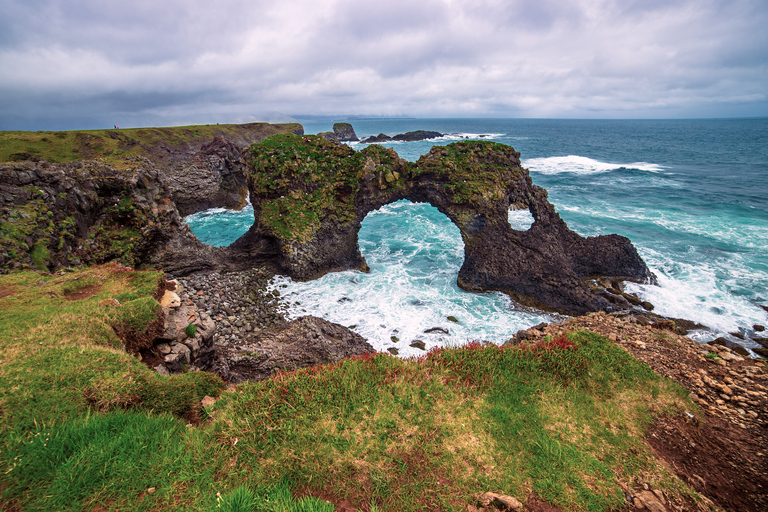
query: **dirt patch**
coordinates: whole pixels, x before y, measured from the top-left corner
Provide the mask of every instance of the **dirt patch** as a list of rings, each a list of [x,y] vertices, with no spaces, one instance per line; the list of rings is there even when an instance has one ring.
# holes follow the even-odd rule
[[[163,333],[165,324],[165,314],[161,309],[156,319],[150,322],[142,332],[137,332],[126,324],[119,324],[112,327],[118,337],[124,342],[124,348],[127,353],[132,354],[141,353],[142,350],[152,347],[154,340]]]
[[[563,509],[554,506],[542,500],[535,495],[533,495],[528,498],[523,511],[530,512],[562,512]]]
[[[724,347],[706,345],[674,333],[663,323],[653,324],[651,320],[643,317],[610,315],[594,313],[556,324],[541,325],[518,334],[517,338],[529,343],[541,342],[546,335],[553,336],[576,330],[592,331],[609,338],[660,375],[674,380],[689,391],[689,397],[701,407],[701,414],[676,417],[659,414],[647,435],[646,442],[660,459],[703,496],[728,511],[768,511],[768,376],[764,360],[741,357]],[[667,503],[667,510],[697,510],[701,506],[681,496],[672,496]],[[639,488],[626,491],[636,495],[643,490]],[[624,510],[637,510],[631,504]]]
[[[18,292],[18,287],[14,285],[5,285],[0,287],[0,299],[7,298],[16,295]]]
[[[63,294],[65,298],[70,301],[74,301],[87,299],[95,295],[101,291],[103,285],[92,285],[72,291],[68,291]]]
[[[685,481],[702,494],[710,497],[720,506],[728,510],[738,511],[755,510],[768,510],[768,460],[763,452],[767,449],[765,432],[742,429],[722,419],[709,417],[703,423],[688,417],[670,417],[662,414],[651,428],[646,440],[657,455],[662,459]]]

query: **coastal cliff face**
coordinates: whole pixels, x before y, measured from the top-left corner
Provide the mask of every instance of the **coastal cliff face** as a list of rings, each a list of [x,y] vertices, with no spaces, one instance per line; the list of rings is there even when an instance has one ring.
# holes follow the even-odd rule
[[[196,271],[227,268],[230,261],[245,261],[238,254],[202,244],[183,221],[183,216],[212,207],[235,207],[244,205],[246,197],[246,165],[241,152],[250,144],[277,133],[304,133],[299,124],[276,125],[252,123],[241,125],[227,125],[74,132],[45,132],[23,135],[24,152],[10,152],[15,144],[8,143],[0,148],[0,158],[10,162],[0,166],[0,270],[31,268],[45,270],[116,260],[128,266],[150,266],[183,275]],[[251,265],[255,257],[248,255]]]
[[[248,157],[251,171],[248,180],[256,220],[252,229],[232,246],[241,250],[268,240],[279,270],[297,279],[312,279],[332,271],[351,269],[367,271],[367,265],[358,248],[357,235],[363,219],[372,210],[401,199],[429,203],[447,216],[460,230],[465,246],[465,258],[457,283],[469,292],[503,291],[522,304],[571,313],[614,309],[605,299],[593,295],[583,282],[586,278],[600,276],[623,280],[646,280],[654,278],[627,238],[611,235],[586,239],[569,230],[547,199],[546,191],[532,184],[528,171],[520,166],[519,154],[512,147],[490,142],[461,142],[434,148],[414,164],[401,159],[393,150],[374,145],[357,152],[319,137],[275,136],[251,147]],[[535,221],[527,232],[514,230],[507,221],[510,205],[529,209]]]
[[[181,216],[186,216],[193,213],[215,207],[240,208],[246,204],[247,196],[246,176],[247,166],[242,156],[243,152],[250,144],[259,142],[272,135],[284,133],[303,134],[303,128],[298,124],[276,125],[261,123],[253,123],[244,125],[230,125],[228,131],[215,134],[212,138],[198,136],[174,143],[170,142],[146,147],[147,158],[158,166],[168,178],[167,182],[171,196]]]
[[[119,168],[95,161],[54,164],[46,162],[24,162],[0,165],[0,268],[36,268],[40,270],[53,270],[60,267],[102,263],[115,260],[130,267],[169,262],[158,266],[162,268],[208,261],[208,265],[217,259],[217,250],[198,241],[183,221],[170,197],[165,176],[144,158],[136,157]]]

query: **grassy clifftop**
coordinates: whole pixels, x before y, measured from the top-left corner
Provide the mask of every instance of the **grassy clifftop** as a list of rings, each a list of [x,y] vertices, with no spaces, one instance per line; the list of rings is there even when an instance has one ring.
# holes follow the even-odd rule
[[[86,159],[103,158],[109,163],[115,163],[130,156],[144,156],[153,160],[166,157],[167,150],[183,150],[209,141],[215,137],[224,137],[247,144],[273,134],[290,132],[303,129],[300,124],[283,124],[252,123],[248,124],[198,125],[173,127],[62,131],[57,132],[47,131],[28,132],[16,131],[0,131],[0,162],[8,162],[24,160],[44,160],[54,163],[64,163]]]
[[[401,360],[384,353],[276,376],[265,382],[243,384],[220,393],[222,382],[203,372],[163,378],[123,352],[111,326],[131,319],[140,330],[157,309],[153,298],[162,274],[130,271],[113,264],[54,275],[25,272],[0,277],[0,483],[0,508],[15,510],[241,510],[330,511],[341,502],[360,510],[467,510],[485,490],[510,495],[529,505],[543,500],[563,510],[613,511],[626,505],[625,493],[641,484],[665,491],[667,498],[691,504],[697,496],[654,457],[642,438],[655,414],[697,410],[679,386],[660,377],[605,338],[589,332],[571,332],[533,348],[477,345],[435,351],[418,360]],[[199,401],[206,395],[219,398],[215,403]]]

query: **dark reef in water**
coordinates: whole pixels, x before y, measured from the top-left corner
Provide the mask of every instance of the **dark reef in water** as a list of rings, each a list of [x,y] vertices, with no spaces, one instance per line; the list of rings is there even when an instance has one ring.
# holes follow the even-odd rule
[[[369,137],[361,141],[363,143],[369,144],[385,142],[398,141],[412,142],[437,138],[441,137],[445,134],[433,131],[418,130],[400,134],[391,137],[382,133],[378,135]]]

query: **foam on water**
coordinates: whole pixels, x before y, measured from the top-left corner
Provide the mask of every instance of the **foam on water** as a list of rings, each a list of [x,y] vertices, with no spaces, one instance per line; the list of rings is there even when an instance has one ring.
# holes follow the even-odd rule
[[[656,164],[644,162],[639,162],[624,164],[619,164],[604,162],[583,156],[569,155],[570,156],[523,159],[522,165],[532,171],[547,174],[572,173],[584,175],[585,174],[602,173],[623,168],[652,172],[659,172],[664,168]]]
[[[749,334],[753,324],[768,325],[768,314],[758,306],[768,303],[768,257],[763,249],[768,238],[768,200],[763,192],[768,186],[768,133],[766,120],[624,121],[516,120],[418,120],[355,121],[355,129],[361,137],[382,132],[396,134],[423,128],[449,134],[438,139],[392,143],[401,157],[414,162],[434,145],[466,139],[487,139],[515,146],[522,154],[536,184],[548,190],[549,198],[570,228],[584,236],[616,233],[630,238],[659,280],[660,286],[627,285],[655,305],[658,313],[697,321],[714,329],[698,336],[702,341],[736,330]],[[370,213],[360,234],[360,247],[372,270],[370,274],[351,272],[337,273],[309,283],[294,283],[282,277],[274,283],[284,294],[293,293],[292,315],[312,313],[355,328],[380,349],[395,346],[401,350],[416,338],[431,346],[482,338],[498,341],[508,338],[514,331],[544,321],[547,317],[516,311],[505,296],[468,294],[455,287],[456,275],[463,259],[460,236],[448,219],[434,211],[441,224],[429,224],[420,219],[419,204],[405,207],[398,204]],[[250,210],[239,221],[236,212],[217,210],[187,218],[194,232],[205,242],[227,246],[254,222]],[[530,211],[510,212],[510,226],[523,231],[531,225]],[[433,326],[450,329],[450,335],[422,333]],[[431,225],[427,232],[409,231],[414,227]],[[330,123],[317,127],[317,131],[329,131]],[[447,316],[455,316],[461,323],[448,322]],[[226,226],[233,218],[236,230]]]
[[[485,340],[501,344],[519,330],[553,319],[547,315],[517,310],[510,299],[501,293],[478,294],[465,292],[455,284],[463,258],[463,244],[457,228],[433,206],[400,201],[370,213],[363,223],[360,233],[361,251],[371,268],[368,274],[352,271],[333,273],[311,282],[296,282],[284,276],[276,277],[271,286],[279,291],[290,305],[288,316],[293,318],[309,314],[352,327],[379,351],[397,347],[401,356],[416,356],[424,352],[409,345],[416,340],[424,341],[427,349],[435,346],[456,345],[475,340]],[[430,333],[424,331],[440,329]]]
[[[755,304],[748,294],[741,294],[737,291],[745,279],[752,280],[761,278],[742,268],[740,272],[738,262],[727,266],[722,262],[710,262],[699,255],[691,254],[691,262],[671,260],[668,255],[648,248],[640,248],[639,252],[656,275],[658,280],[658,286],[642,284],[627,283],[627,290],[652,303],[655,307],[654,312],[666,316],[691,320],[706,326],[710,329],[689,334],[693,338],[706,341],[735,332],[750,333],[754,324],[768,322],[768,314]],[[747,340],[745,346],[758,346]],[[763,275],[762,280],[768,280],[768,275]],[[692,248],[691,253],[697,252]]]

